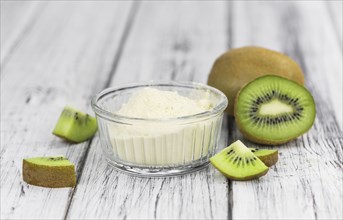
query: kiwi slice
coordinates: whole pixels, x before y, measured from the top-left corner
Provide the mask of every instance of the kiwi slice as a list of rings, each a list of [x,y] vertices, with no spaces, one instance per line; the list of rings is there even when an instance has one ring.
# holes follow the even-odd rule
[[[218,153],[212,157],[210,159],[211,164],[228,178],[234,180],[246,180],[255,179],[264,175],[268,172],[269,168],[259,159],[254,154],[250,149],[245,146],[242,142],[238,140]]]
[[[314,122],[316,113],[315,105],[313,97],[307,89],[293,81],[281,77],[270,75],[260,77],[249,83],[240,90],[236,97],[235,112],[235,118],[237,126],[246,138],[253,142],[263,144],[280,144],[285,143],[300,136],[311,128]]]
[[[57,136],[65,139],[69,141],[78,143],[87,140],[92,137],[93,137],[97,130],[97,123],[95,118],[85,113],[83,113],[77,110],[67,106],[63,110],[59,119],[52,133]]]
[[[23,180],[29,184],[39,186],[53,188],[70,187],[74,187],[76,184],[76,176],[74,166],[69,160],[62,156],[54,156],[52,157],[44,157],[28,158],[23,160]]]
[[[245,47],[236,48],[226,52],[216,59],[210,72],[208,79],[208,84],[222,91],[227,97],[230,104],[228,106],[226,110],[230,115],[234,115],[234,102],[237,92],[246,84],[259,77],[271,74],[280,76],[295,81],[300,84],[304,85],[304,75],[299,65],[291,58],[279,52],[260,47],[250,46]]]
[[[267,166],[269,167],[275,165],[277,163],[278,159],[278,151],[276,150],[261,149],[255,148],[249,148],[254,154],[256,156]]]

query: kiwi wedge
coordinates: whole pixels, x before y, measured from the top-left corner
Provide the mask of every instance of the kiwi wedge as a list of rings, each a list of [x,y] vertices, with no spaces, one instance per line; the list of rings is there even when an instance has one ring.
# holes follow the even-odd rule
[[[268,172],[269,168],[248,148],[240,141],[238,140],[218,153],[212,157],[210,159],[211,164],[229,179],[242,181],[247,180],[255,179],[260,177],[264,175]]]
[[[241,89],[237,95],[235,105],[235,117],[236,123],[239,129],[247,139],[255,143],[275,145],[285,143],[303,134],[311,128],[314,122],[316,113],[314,99],[308,90],[295,82],[279,76],[268,75],[260,77],[249,83]]]
[[[249,148],[254,154],[256,156],[267,166],[270,167],[276,164],[278,160],[278,150],[261,149],[255,148]]]
[[[57,136],[65,139],[69,141],[77,143],[85,141],[93,137],[97,130],[97,123],[95,118],[87,114],[67,106],[63,110],[55,127],[52,133]]]
[[[222,91],[227,97],[230,104],[226,110],[228,114],[233,115],[234,109],[234,100],[237,93],[244,85],[261,76],[268,75],[276,75],[284,77],[303,85],[304,83],[304,75],[299,65],[291,58],[279,52],[260,47],[252,46],[248,46],[246,47],[236,48],[226,52],[216,59],[210,72],[208,80],[208,84]]]
[[[76,184],[76,177],[74,165],[69,160],[62,156],[54,156],[52,157],[44,157],[28,158],[23,160],[23,180],[29,184],[39,186],[53,188],[70,187],[74,187]]]

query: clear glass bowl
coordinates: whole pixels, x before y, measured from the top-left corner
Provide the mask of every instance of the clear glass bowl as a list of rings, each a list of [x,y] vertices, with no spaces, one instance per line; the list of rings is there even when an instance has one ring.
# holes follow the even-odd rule
[[[209,159],[215,152],[219,138],[223,116],[223,112],[227,106],[228,102],[226,96],[218,90],[209,86],[197,83],[189,82],[185,83],[177,82],[152,82],[148,83],[141,83],[129,84],[104,90],[92,99],[92,107],[96,114],[99,127],[100,137],[102,149],[107,161],[117,169],[133,174],[144,176],[163,176],[183,174],[201,169],[209,163]],[[199,100],[206,98],[211,101],[211,109],[198,114],[174,118],[152,119],[126,117],[115,113],[126,103],[133,93],[145,87],[151,87],[162,90],[171,91],[177,91],[180,95]]]

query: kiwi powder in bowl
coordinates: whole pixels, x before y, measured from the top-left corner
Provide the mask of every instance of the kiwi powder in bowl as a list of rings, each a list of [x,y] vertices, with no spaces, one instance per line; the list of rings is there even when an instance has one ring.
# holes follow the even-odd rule
[[[99,128],[102,150],[108,162],[116,168],[129,173],[144,176],[165,176],[182,174],[201,169],[209,163],[209,158],[214,155],[216,147],[218,143],[224,110],[228,104],[226,96],[215,88],[202,84],[190,82],[153,82],[129,84],[107,89],[101,92],[92,99],[92,107],[96,114]]]

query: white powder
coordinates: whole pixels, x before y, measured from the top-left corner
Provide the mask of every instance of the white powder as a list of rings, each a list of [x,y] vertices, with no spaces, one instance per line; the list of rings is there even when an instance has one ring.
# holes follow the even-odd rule
[[[199,100],[193,99],[180,95],[175,91],[165,91],[147,87],[138,91],[131,96],[127,103],[123,105],[117,113],[118,114],[130,117],[141,118],[155,118],[159,119],[180,117],[184,116],[197,114],[208,110],[212,108],[210,100],[205,97]]]
[[[199,121],[189,122],[183,124],[177,121],[157,122],[145,121],[133,125],[129,124],[112,124],[108,125],[108,131],[114,156],[118,159],[127,163],[146,166],[159,166],[184,165],[200,159],[207,158],[212,155],[217,143],[222,116],[218,115],[207,119]],[[197,114],[202,112],[211,110],[213,107],[213,99],[212,102],[207,91],[200,94],[188,94],[188,97],[180,95],[176,92],[160,90],[148,87],[137,91],[129,99],[116,113],[124,116],[140,118],[158,119],[173,118]]]

